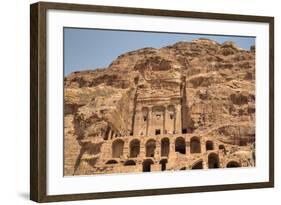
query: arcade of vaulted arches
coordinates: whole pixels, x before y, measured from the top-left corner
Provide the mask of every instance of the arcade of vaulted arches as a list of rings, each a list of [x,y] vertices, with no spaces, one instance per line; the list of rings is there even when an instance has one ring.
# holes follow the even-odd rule
[[[249,165],[239,158],[228,154],[227,150],[234,147],[232,147],[208,136],[195,136],[191,134],[175,134],[171,135],[156,135],[153,137],[144,137],[146,136],[134,137],[133,136],[117,137],[105,142],[110,144],[107,146],[110,147],[109,152],[104,152],[103,158],[105,159],[103,162],[103,166],[114,172],[128,172],[132,171],[139,172],[164,171],[171,170],[192,170],[205,169],[228,168],[233,168],[245,166]]]

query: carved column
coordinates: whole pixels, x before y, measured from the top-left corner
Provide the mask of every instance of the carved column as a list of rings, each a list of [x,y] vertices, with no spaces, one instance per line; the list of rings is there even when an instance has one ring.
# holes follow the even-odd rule
[[[181,121],[181,105],[177,104],[179,105],[176,105],[176,110],[175,108],[176,116],[175,131],[177,134],[181,134],[182,130]]]
[[[145,156],[145,141],[143,138],[140,142],[140,151],[139,156],[140,158],[144,158]]]
[[[133,132],[134,136],[139,136],[139,130],[140,124],[139,124],[140,122],[141,112],[139,107],[137,107],[135,111],[134,124],[134,130]]]
[[[148,115],[147,119],[148,117],[147,121],[148,119],[147,128],[147,136],[151,136],[152,134],[152,107],[148,107]]]
[[[157,139],[156,141],[156,146],[154,154],[155,158],[155,159],[159,160],[161,157],[161,141],[160,143]]]
[[[169,153],[169,158],[173,158],[175,155],[175,138],[173,137],[171,138],[170,139],[170,143],[169,150],[170,148]]]
[[[108,131],[107,139],[110,140],[112,132],[112,131],[109,127],[109,133]]]
[[[189,156],[190,154],[190,138],[188,137],[186,141],[186,155]]]
[[[204,157],[203,160],[203,169],[208,169],[208,158]]]
[[[167,108],[163,107],[163,114],[162,112],[163,116],[163,129],[161,130],[163,130],[161,134],[162,135],[166,134],[165,133],[165,113],[166,109]]]
[[[123,155],[125,158],[129,158],[129,144],[128,140],[125,140],[123,150]]]
[[[146,115],[146,123],[145,136],[148,136],[149,131],[148,133],[149,129],[148,131],[149,127],[149,123],[150,113],[149,115],[150,111],[150,108],[148,108]]]
[[[166,105],[164,108],[164,114],[163,112],[164,118],[164,127],[163,131],[164,129],[163,134],[168,134],[168,128],[167,130],[168,126],[167,124],[169,117],[169,113],[168,108]]]
[[[201,152],[203,154],[207,153],[206,146],[206,141],[201,138],[200,142]]]

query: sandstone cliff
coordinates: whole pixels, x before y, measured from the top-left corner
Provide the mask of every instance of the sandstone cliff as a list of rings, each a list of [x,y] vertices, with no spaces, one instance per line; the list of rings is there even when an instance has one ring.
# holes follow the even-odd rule
[[[242,145],[246,143],[254,143],[255,139],[255,50],[253,46],[250,51],[243,50],[230,41],[222,44],[206,39],[198,39],[191,42],[181,42],[158,49],[152,48],[145,48],[123,54],[116,59],[106,68],[72,73],[65,77],[64,83],[65,93],[64,99],[65,125],[65,156],[69,156],[65,162],[65,174],[72,174],[79,165],[79,156],[86,154],[94,154],[98,157],[103,138],[107,134],[109,127],[120,135],[129,135],[133,132],[132,128],[134,104],[136,92],[143,97],[154,95],[164,96],[179,92],[175,87],[183,82],[186,91],[187,121],[188,132],[208,133],[224,143],[235,145]],[[76,165],[72,166],[75,160]]]

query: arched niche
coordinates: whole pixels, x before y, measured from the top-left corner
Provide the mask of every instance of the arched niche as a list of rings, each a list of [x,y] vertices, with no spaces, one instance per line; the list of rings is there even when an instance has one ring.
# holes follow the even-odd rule
[[[190,153],[201,153],[201,148],[200,139],[197,137],[192,137],[190,141]]]
[[[121,158],[119,157],[123,156],[124,141],[120,139],[115,140],[112,144],[112,157],[115,158]]]
[[[215,153],[210,153],[208,156],[208,168],[212,169],[214,168],[218,168],[220,167],[219,162],[219,158],[217,154]]]
[[[182,137],[178,137],[177,139],[176,137],[175,144],[175,152],[178,152],[182,154],[186,154],[186,146],[185,139]]]
[[[132,166],[136,165],[136,162],[133,160],[127,160],[124,164],[124,166]]]
[[[144,160],[142,164],[143,168],[143,172],[150,172],[151,170],[151,166],[153,163],[154,162],[150,159],[145,159],[147,160]]]
[[[135,139],[131,141],[129,147],[130,147],[130,151],[129,154],[130,158],[135,158],[139,155],[140,151],[140,141],[137,139]]]
[[[108,164],[116,164],[119,163],[115,160],[109,160],[105,163]]]
[[[163,157],[167,157],[169,156],[170,146],[170,142],[168,138],[164,138],[162,139],[161,140],[161,156]]]
[[[241,167],[240,163],[239,163],[236,161],[231,161],[227,163],[226,167],[229,168],[234,168]]]
[[[154,157],[155,153],[156,145],[156,141],[153,139],[151,139],[147,141],[145,146],[146,150],[146,157]]]
[[[219,145],[219,149],[221,150],[225,150],[225,146],[223,145]]]
[[[214,145],[212,141],[208,140],[207,142],[206,140],[206,150],[208,151],[209,150],[213,150],[214,149]]]

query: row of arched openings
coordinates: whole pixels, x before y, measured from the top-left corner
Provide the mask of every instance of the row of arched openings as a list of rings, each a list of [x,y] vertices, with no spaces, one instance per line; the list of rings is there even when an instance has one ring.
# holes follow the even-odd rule
[[[150,172],[151,170],[151,165],[155,163],[150,159],[147,159],[143,161],[142,166],[142,171],[145,172]],[[161,171],[165,171],[166,169],[166,165],[168,161],[167,159],[164,159],[160,160],[159,164],[161,164]]]
[[[210,153],[208,157],[208,168],[210,169],[219,168],[220,166],[219,162],[219,158],[217,154],[215,153]],[[143,172],[150,172],[151,170],[151,165],[154,164],[152,160],[150,159],[146,159],[143,163]],[[191,169],[195,170],[198,169],[203,169],[203,160],[200,160],[193,165]],[[241,166],[238,162],[234,161],[231,161],[227,163],[226,167],[229,168],[241,167]],[[161,165],[161,169],[162,171],[166,170],[167,159],[163,159],[159,162]],[[179,170],[184,170],[188,169],[185,167],[183,167]]]
[[[208,155],[208,167],[209,169],[218,168],[220,167],[219,162],[218,154],[212,153]],[[151,170],[151,165],[154,164],[153,160],[151,159],[145,159],[142,164],[142,171],[145,172],[150,172]],[[200,160],[194,164],[194,165],[190,168],[194,170],[199,169],[203,169],[203,160]],[[231,161],[227,163],[226,167],[229,168],[241,167],[241,165],[236,161]],[[164,171],[166,170],[166,165],[168,162],[168,160],[166,159],[161,159],[159,163],[161,166],[161,170]],[[124,166],[132,166],[136,165],[136,162],[133,160],[126,160],[128,161],[124,162]],[[119,163],[115,160],[110,160],[105,164],[116,164]],[[179,170],[184,170],[188,169],[185,167],[183,167]]]
[[[210,169],[219,168],[220,166],[219,158],[217,154],[213,153],[211,153],[210,155],[209,153],[208,160],[208,168]],[[240,163],[239,163],[236,161],[231,161],[226,164],[226,168],[234,168],[241,167]],[[199,161],[192,165],[191,169],[203,169],[203,160],[199,160]],[[182,169],[181,167],[181,170],[185,170],[186,168],[187,167],[183,167]]]
[[[151,170],[151,165],[155,163],[150,159],[147,159],[143,161],[142,166],[143,172],[150,172]],[[162,171],[166,170],[166,165],[168,161],[167,159],[164,159],[160,160],[159,164],[161,164],[161,169]],[[128,161],[124,162],[124,166],[132,166],[136,165],[136,162],[133,160],[126,160]],[[119,163],[115,160],[110,160],[105,163],[109,165],[111,164],[112,165]]]
[[[209,153],[208,160],[208,168],[211,169],[215,168],[219,168],[219,159],[217,154],[215,153],[211,153],[210,155]],[[193,170],[199,169],[203,169],[203,160],[199,160],[199,161],[192,165],[191,169],[195,169]]]
[[[118,158],[122,156],[123,154],[124,142],[122,139],[118,139],[113,142],[112,147],[112,157],[114,158]],[[140,141],[137,139],[135,139],[130,142],[129,149],[129,154],[130,158],[136,158],[140,153]],[[152,139],[151,139],[146,142],[145,149],[145,156],[148,157],[154,157],[155,153],[156,145],[156,140]],[[181,153],[182,154],[186,154],[186,143],[184,138],[182,137],[178,137],[175,141],[175,152]],[[201,153],[201,146],[200,139],[197,137],[193,137],[190,141],[190,153]],[[167,138],[163,138],[161,141],[161,156],[164,157],[168,157],[170,150],[170,140]],[[212,150],[214,149],[213,142],[211,141],[207,141],[206,144],[206,150]]]
[[[112,148],[112,157],[114,158],[118,158],[122,156],[123,155],[124,141],[120,139],[113,141]],[[138,156],[140,152],[140,141],[137,139],[135,139],[130,142],[130,147],[129,154],[131,158],[134,158]],[[175,141],[175,152],[178,152],[182,154],[186,154],[186,143],[184,138],[182,137],[178,137]],[[201,153],[201,146],[200,139],[196,137],[192,137],[190,141],[190,153]],[[154,157],[156,146],[156,141],[153,139],[151,139],[146,142],[146,157]],[[163,138],[161,141],[161,156],[165,156],[164,157],[169,155],[170,147],[170,142],[168,138]],[[211,141],[207,141],[206,144],[206,150],[212,150],[214,149],[213,142]],[[220,146],[220,150],[225,148]]]

